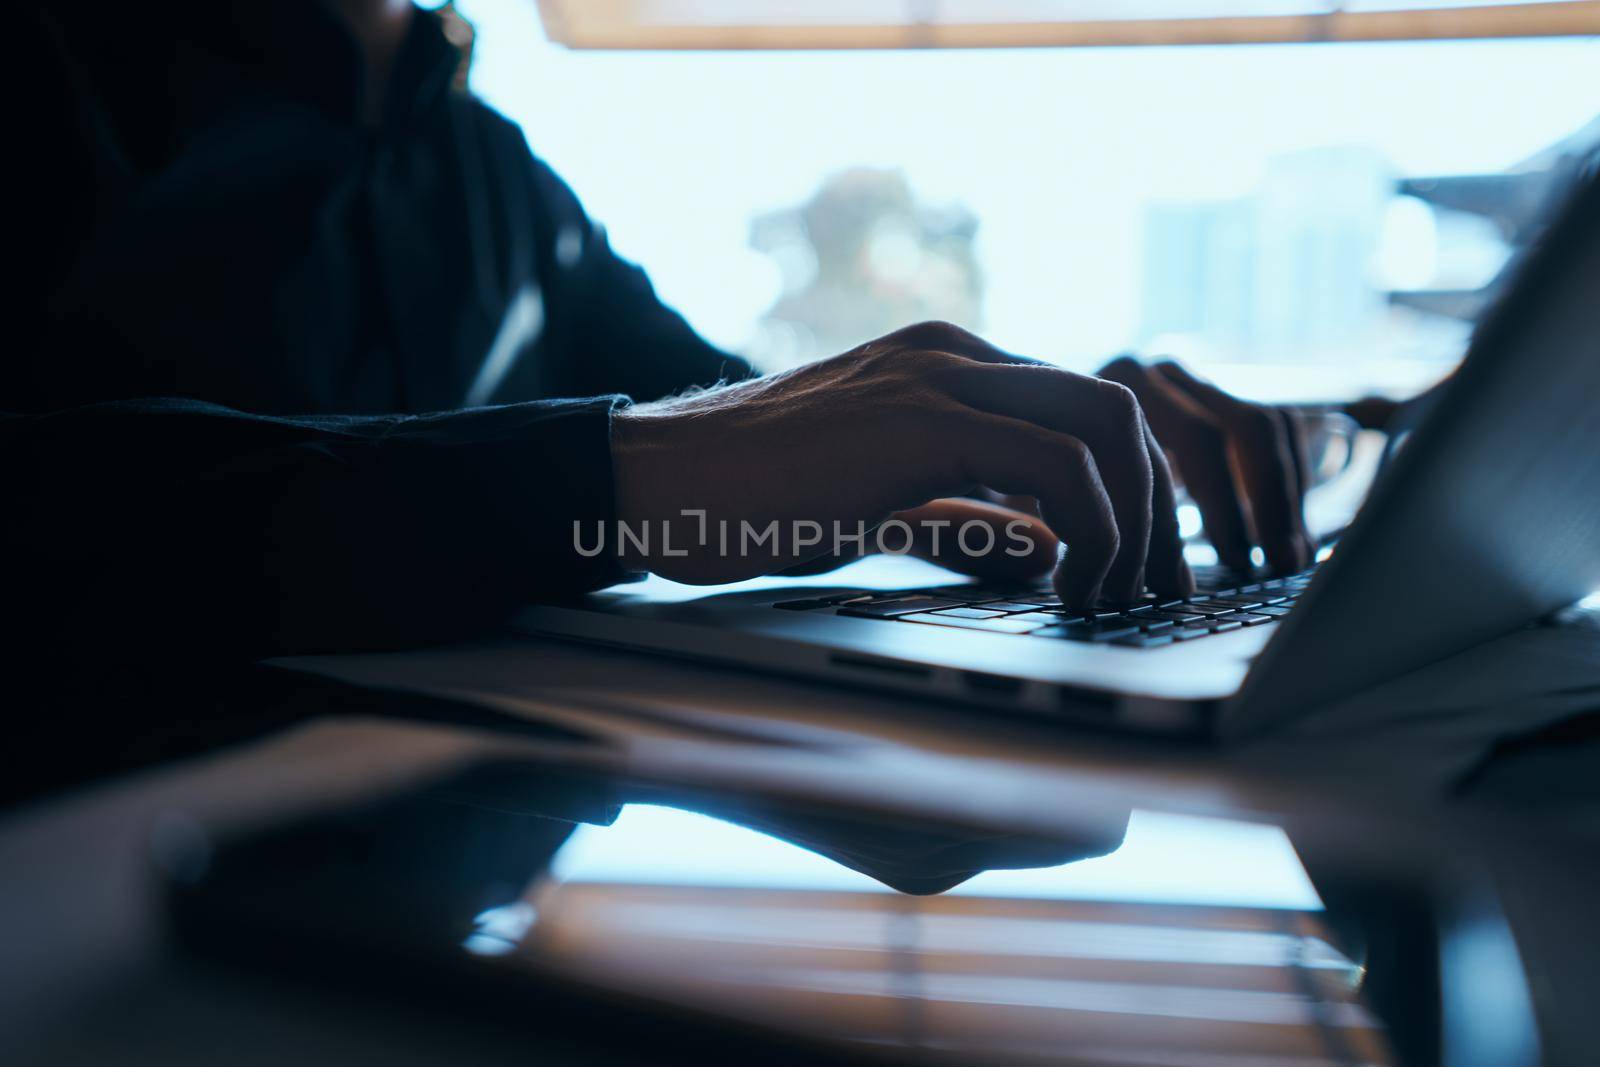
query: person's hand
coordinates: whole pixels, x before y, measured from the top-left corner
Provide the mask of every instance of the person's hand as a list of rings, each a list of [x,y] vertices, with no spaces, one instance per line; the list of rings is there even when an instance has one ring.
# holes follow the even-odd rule
[[[1224,565],[1241,570],[1250,570],[1252,545],[1260,545],[1270,569],[1286,574],[1309,567],[1315,548],[1304,521],[1303,502],[1310,475],[1305,466],[1302,436],[1294,410],[1243,401],[1196,377],[1172,361],[1147,365],[1124,355],[1103,368],[1099,374],[1132,390],[1202,517],[1206,533]]]
[[[834,552],[834,531],[872,530],[894,514],[983,487],[1035,497],[1046,525],[1068,546],[1053,578],[1063,601],[1073,607],[1133,599],[1145,585],[1169,596],[1189,594],[1193,583],[1182,557],[1171,473],[1132,392],[1120,384],[1009,356],[957,327],[932,322],[904,329],[843,355],[767,378],[620,411],[612,419],[618,520],[650,538],[645,546],[629,541],[622,553],[662,576],[692,583],[728,582],[792,567]],[[753,544],[744,531],[770,531],[774,540]],[[991,551],[1008,549],[1004,538]]]

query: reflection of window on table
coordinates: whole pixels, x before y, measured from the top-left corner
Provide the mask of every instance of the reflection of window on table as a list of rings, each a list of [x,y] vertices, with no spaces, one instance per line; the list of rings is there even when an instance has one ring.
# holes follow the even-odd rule
[[[912,897],[846,892],[575,884],[543,898],[528,949],[546,965],[568,968],[599,982],[624,981],[638,992],[837,1038],[981,1054],[984,1063],[1155,1062],[1194,1062],[1198,1057],[1372,1063],[1391,1062],[1381,1025],[1358,1000],[1359,969],[1331,946],[1316,913],[1263,909],[954,896]]]
[[[1322,923],[1321,904],[1283,831],[1271,826],[1135,811],[1121,846],[1108,854],[1056,867],[982,872],[945,894],[909,897],[804,848],[746,828],[677,809],[631,804],[610,827],[580,827],[522,901],[479,918],[482,929],[509,929],[492,953],[642,994],[834,1038],[942,1050],[955,1059],[981,1051],[984,1063],[1151,1062],[1246,1059],[1390,1063],[1382,1027],[1359,1000],[1360,969],[1335,949]]]

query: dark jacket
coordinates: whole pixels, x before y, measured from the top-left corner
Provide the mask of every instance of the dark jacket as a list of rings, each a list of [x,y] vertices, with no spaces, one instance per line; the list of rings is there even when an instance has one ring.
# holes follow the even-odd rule
[[[38,682],[35,699],[76,715],[133,675],[145,680],[276,653],[414,644],[493,624],[517,604],[600,587],[623,577],[614,562],[573,552],[572,525],[613,516],[608,420],[615,405],[750,373],[746,365],[707,344],[657,298],[643,272],[616,256],[567,186],[529,152],[519,128],[450,84],[459,60],[432,14],[419,13],[398,62],[386,112],[376,130],[361,124],[361,56],[338,22],[313,1],[178,2],[159,5],[40,4],[20,23],[21,59],[9,67],[13,125],[12,343],[0,364],[0,478],[7,516],[0,537],[9,612],[28,632],[7,658]]]

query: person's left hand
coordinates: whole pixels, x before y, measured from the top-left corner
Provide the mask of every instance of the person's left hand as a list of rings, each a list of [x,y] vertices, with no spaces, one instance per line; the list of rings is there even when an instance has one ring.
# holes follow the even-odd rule
[[[1305,523],[1303,506],[1310,475],[1305,466],[1302,433],[1295,410],[1242,400],[1197,377],[1170,360],[1146,365],[1126,355],[1101,368],[1100,376],[1122,384],[1134,392],[1156,436],[1202,516],[1206,534],[1224,565],[1243,572],[1251,569],[1251,546],[1260,545],[1270,569],[1279,573],[1295,573],[1309,567],[1316,548]]]

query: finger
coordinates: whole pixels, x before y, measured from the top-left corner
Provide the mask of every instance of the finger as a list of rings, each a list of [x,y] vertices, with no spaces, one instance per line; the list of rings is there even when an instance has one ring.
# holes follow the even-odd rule
[[[1258,540],[1270,568],[1278,572],[1297,572],[1309,564],[1309,539],[1305,532],[1298,462],[1294,456],[1284,422],[1273,408],[1241,400],[1195,376],[1174,362],[1164,362],[1153,368],[1161,377],[1192,398],[1217,417],[1229,439],[1227,448]]]
[[[979,409],[1074,437],[1088,445],[1110,501],[1121,543],[1106,577],[1103,591],[1108,600],[1126,603],[1134,600],[1142,589],[1150,541],[1154,476],[1138,401],[1131,390],[1116,383],[1043,365],[974,365],[952,374],[950,387],[958,399]]]
[[[1230,458],[1228,436],[1219,417],[1158,368],[1145,368],[1130,359],[1122,359],[1105,368],[1134,389],[1158,439],[1170,451],[1186,489],[1201,514],[1205,532],[1224,566],[1241,571],[1250,569],[1252,540],[1244,504]]]
[[[1151,367],[1151,373],[1173,386],[1212,413],[1219,415],[1227,415],[1255,407],[1252,403],[1241,400],[1211,383],[1194,375],[1180,364],[1170,360],[1164,360]]]
[[[1049,572],[1059,556],[1060,542],[1041,518],[992,503],[968,499],[941,499],[894,515],[912,529],[911,554],[963,574],[995,581],[1027,582]]]
[[[1164,596],[1188,596],[1194,592],[1193,577],[1184,558],[1182,537],[1179,529],[1174,481],[1165,456],[1147,421],[1143,425],[1147,451],[1150,457],[1153,475],[1151,539],[1146,569],[1146,584],[1154,591]]]
[[[1087,609],[1099,601],[1108,571],[1116,558],[1120,540],[1114,511],[1091,450],[1082,440],[1018,419],[976,413],[964,438],[963,475],[971,484],[990,486],[1001,491],[1031,495],[1039,500],[1042,517],[1055,535],[1065,541],[1066,549],[1054,575],[1055,588],[1067,606]]]
[[[1293,483],[1290,489],[1300,548],[1299,554],[1304,566],[1309,566],[1318,545],[1307,524],[1305,507],[1307,496],[1314,483],[1315,475],[1311,467],[1304,417],[1298,410],[1286,407],[1276,407],[1272,409],[1279,416],[1288,450]]]
[[[1034,498],[1019,494],[1001,494],[989,487],[984,487],[985,499],[1006,508],[1034,517],[1038,516],[1038,504]]]
[[[1122,356],[1103,367],[1098,375],[1128,387],[1135,395],[1158,438],[1167,448],[1182,451],[1192,426],[1216,423],[1214,416],[1200,403],[1164,377],[1129,356]]]
[[[1131,356],[1124,355],[1113,360],[1099,371],[1100,376],[1128,387],[1140,402],[1142,431],[1153,474],[1151,539],[1146,564],[1146,583],[1153,591],[1170,596],[1186,596],[1193,592],[1193,578],[1183,555],[1183,542],[1178,522],[1175,483],[1168,461],[1151,423],[1151,412],[1147,397],[1155,387],[1149,382],[1145,367]],[[1163,413],[1176,417],[1177,413],[1158,396],[1154,398],[1163,408]]]
[[[1271,408],[1253,407],[1229,425],[1230,452],[1244,492],[1258,539],[1270,568],[1278,573],[1293,573],[1304,569],[1310,562],[1298,489],[1299,480],[1283,423]]]
[[[1302,416],[1297,412],[1287,408],[1272,408],[1282,424],[1290,458],[1290,472],[1293,477],[1292,491],[1296,499],[1303,505],[1307,493],[1311,485],[1313,476],[1306,451]]]
[[[1308,526],[1305,507],[1307,495],[1315,481],[1308,453],[1303,418],[1297,411],[1282,406],[1271,409],[1279,416],[1288,450],[1291,479],[1290,492],[1299,548],[1297,554],[1300,564],[1297,570],[1309,566],[1315,554],[1317,543]]]

